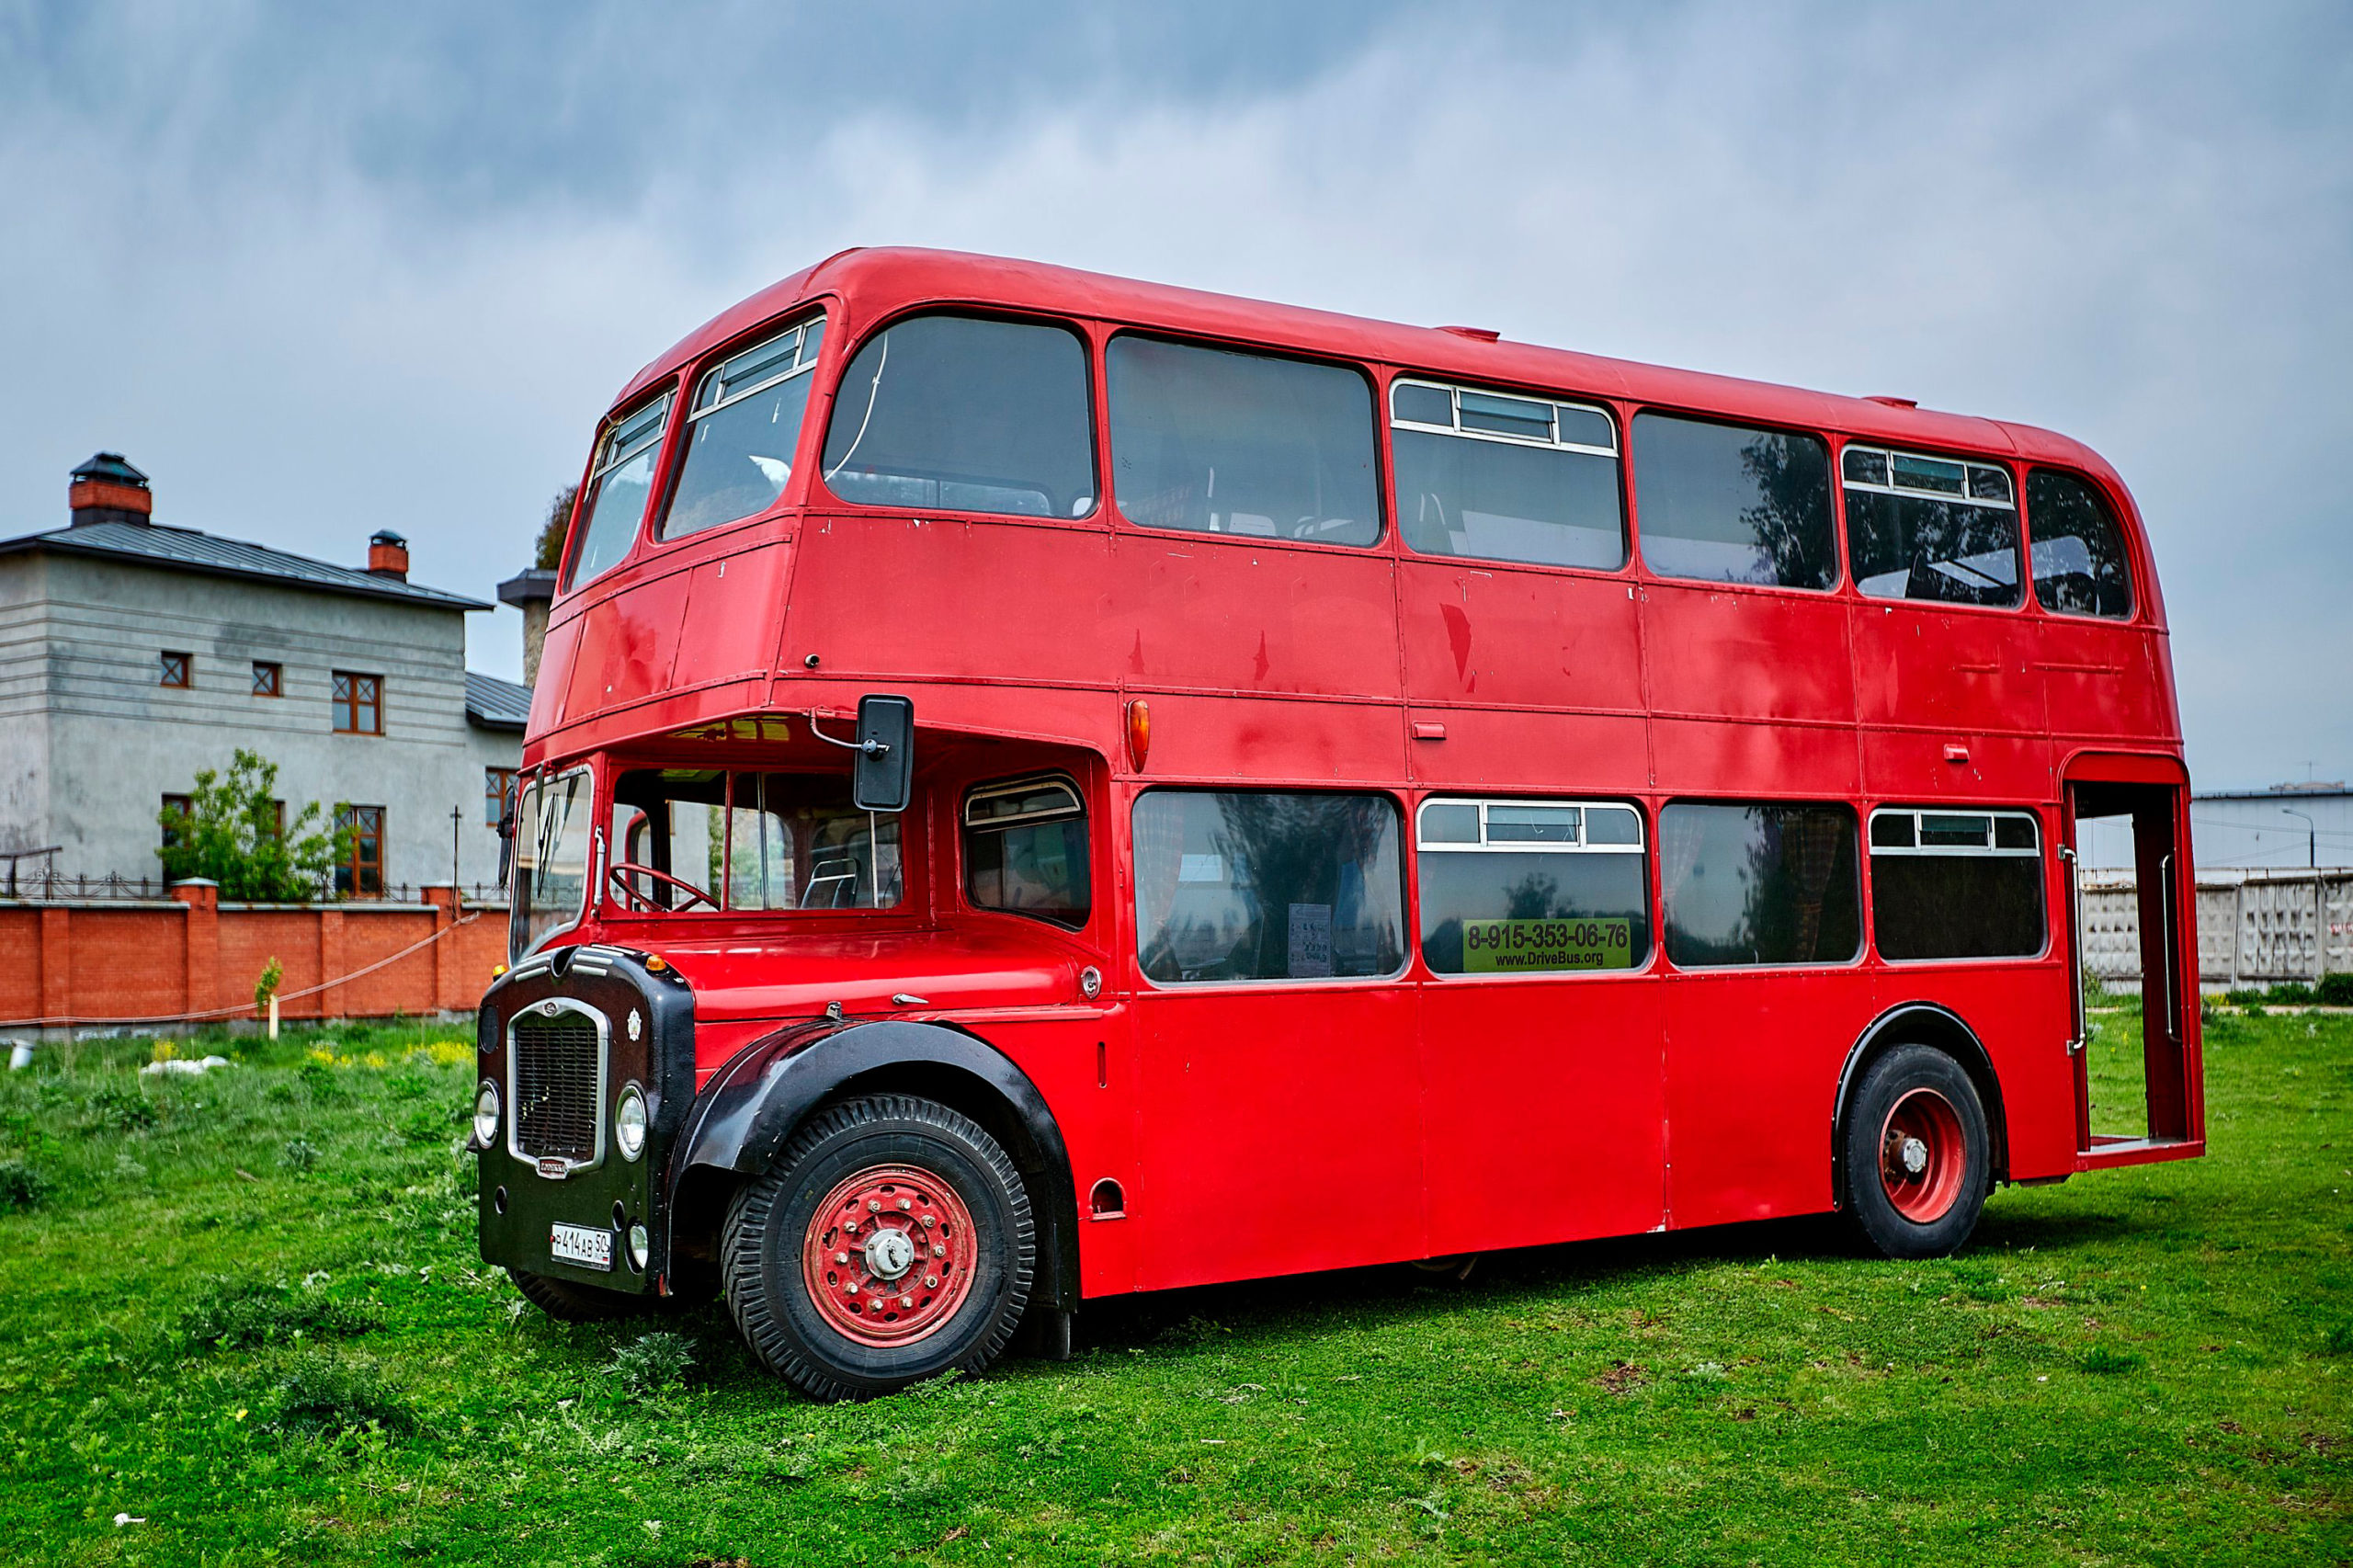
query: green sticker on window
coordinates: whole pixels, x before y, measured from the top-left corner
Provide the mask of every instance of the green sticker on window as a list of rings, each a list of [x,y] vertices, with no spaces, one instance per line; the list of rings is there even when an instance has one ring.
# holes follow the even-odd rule
[[[1476,973],[1626,969],[1632,966],[1631,920],[1624,918],[1472,920],[1461,923],[1464,972]]]

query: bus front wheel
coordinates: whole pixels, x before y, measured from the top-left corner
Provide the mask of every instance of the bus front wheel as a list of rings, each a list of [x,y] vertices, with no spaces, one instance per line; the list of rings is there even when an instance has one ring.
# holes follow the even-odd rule
[[[911,1096],[878,1095],[843,1102],[820,1112],[796,1132],[771,1170],[745,1184],[730,1205],[722,1242],[722,1266],[729,1307],[749,1347],[766,1366],[814,1398],[833,1400],[881,1394],[951,1370],[979,1370],[1001,1354],[1024,1315],[1036,1263],[1035,1228],[1024,1186],[1009,1155],[983,1128],[951,1108]]]
[[[1843,1134],[1844,1196],[1847,1212],[1868,1244],[1888,1257],[1912,1259],[1946,1256],[1965,1244],[1978,1221],[1990,1184],[1990,1141],[1983,1104],[1970,1075],[1952,1057],[1930,1046],[1906,1043],[1872,1062],[1858,1087]]]

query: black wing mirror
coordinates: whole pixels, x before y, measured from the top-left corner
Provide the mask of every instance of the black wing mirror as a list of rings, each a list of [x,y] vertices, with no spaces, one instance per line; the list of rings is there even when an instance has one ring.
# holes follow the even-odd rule
[[[894,695],[870,695],[862,698],[858,706],[852,802],[859,810],[894,813],[904,812],[910,804],[913,769],[914,710],[911,699]]]

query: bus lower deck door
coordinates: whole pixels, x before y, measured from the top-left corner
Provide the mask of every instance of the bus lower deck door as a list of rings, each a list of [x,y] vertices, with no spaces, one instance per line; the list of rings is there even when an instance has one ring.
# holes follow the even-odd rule
[[[2198,981],[2186,785],[2177,764],[2157,759],[2095,757],[2068,768],[2067,839],[2071,883],[2071,949],[2075,1011],[2072,1040],[2078,1151],[2093,1158],[2201,1137],[2197,1040]],[[2142,1006],[2137,1042],[2129,1037],[2120,1008],[2093,1015],[2086,994],[2086,979],[2140,983]]]

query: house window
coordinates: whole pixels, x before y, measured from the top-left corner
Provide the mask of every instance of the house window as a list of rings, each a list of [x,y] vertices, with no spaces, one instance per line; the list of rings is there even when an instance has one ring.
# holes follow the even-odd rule
[[[349,829],[349,839],[344,857],[335,869],[335,889],[339,895],[356,897],[381,897],[384,892],[383,870],[385,807],[359,805],[338,808],[337,827]]]
[[[171,820],[163,821],[161,832],[161,846],[167,849],[176,847],[183,842],[184,834],[174,823],[185,823],[193,804],[192,797],[187,794],[166,793],[161,797],[161,812]]]
[[[186,652],[165,651],[160,653],[159,669],[159,687],[188,689],[191,685],[192,655]]]
[[[335,715],[334,731],[338,733],[378,735],[383,733],[381,706],[382,676],[337,671],[332,675],[332,699]]]
[[[512,792],[517,769],[485,767],[485,824],[494,828],[500,827],[505,818],[507,800]]]
[[[268,801],[269,824],[269,832],[272,837],[282,841],[286,834],[286,806],[283,799],[273,799]]]
[[[274,662],[254,661],[252,665],[252,694],[258,697],[277,698],[282,695],[282,665]]]

